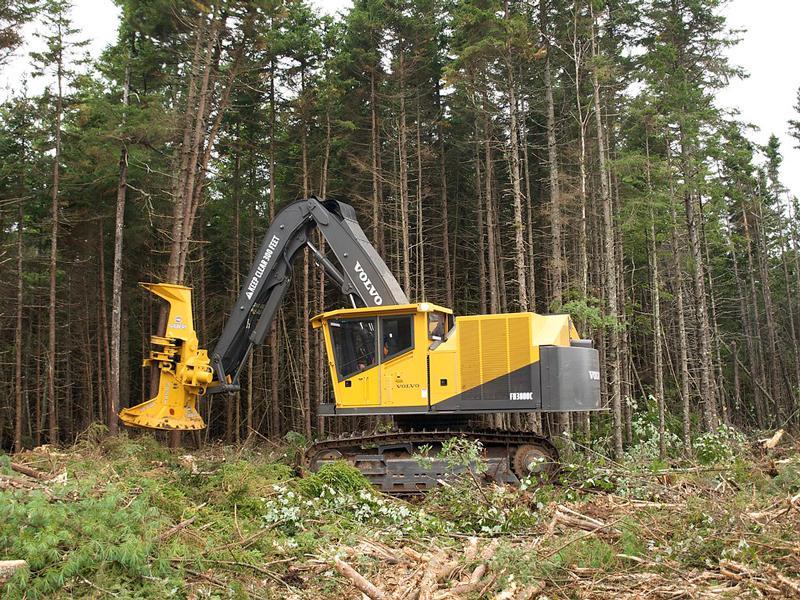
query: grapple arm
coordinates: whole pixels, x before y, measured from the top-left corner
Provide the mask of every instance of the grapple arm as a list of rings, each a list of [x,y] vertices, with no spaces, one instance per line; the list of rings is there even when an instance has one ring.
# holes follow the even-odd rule
[[[151,354],[144,364],[157,366],[160,376],[158,395],[144,403],[121,411],[120,418],[125,424],[158,429],[200,429],[205,426],[197,410],[197,400],[202,394],[237,391],[239,373],[252,347],[263,343],[291,282],[293,260],[304,247],[310,248],[316,262],[351,300],[354,305],[373,306],[408,303],[406,295],[357,222],[353,208],[345,203],[313,197],[291,203],[279,213],[270,225],[210,359],[206,351],[198,348],[197,336],[193,326],[190,288],[171,284],[142,284],[147,290],[170,302],[169,318],[164,336],[151,336]],[[321,233],[340,266],[341,271],[309,242],[314,229]]]

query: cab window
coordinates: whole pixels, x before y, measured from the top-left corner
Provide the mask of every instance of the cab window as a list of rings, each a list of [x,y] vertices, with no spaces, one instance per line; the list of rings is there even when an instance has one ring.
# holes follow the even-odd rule
[[[441,341],[445,339],[447,331],[447,319],[445,314],[440,312],[431,312],[428,316],[428,336],[430,340],[437,341]]]
[[[413,349],[413,315],[399,315],[397,316],[389,316],[381,318],[381,333],[383,342],[381,352],[383,362]]]
[[[345,379],[357,373],[372,367],[376,365],[376,322],[374,318],[368,319],[349,319],[330,322],[330,330],[336,366],[340,379]]]

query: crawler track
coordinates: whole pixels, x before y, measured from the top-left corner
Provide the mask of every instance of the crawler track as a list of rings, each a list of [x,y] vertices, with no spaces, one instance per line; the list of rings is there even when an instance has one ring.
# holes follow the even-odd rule
[[[488,480],[515,485],[523,478],[531,476],[548,481],[558,470],[558,451],[548,439],[532,433],[515,431],[445,428],[432,430],[399,430],[387,432],[366,432],[347,434],[317,442],[307,449],[303,458],[303,467],[315,472],[323,464],[337,460],[345,460],[360,470],[371,483],[384,492],[399,495],[418,494],[434,488],[443,480],[450,476],[466,470],[464,466],[456,466],[437,456],[442,444],[453,437],[458,437],[480,441],[483,448],[483,460],[488,468],[480,475]],[[418,459],[423,447],[428,450],[425,461]]]

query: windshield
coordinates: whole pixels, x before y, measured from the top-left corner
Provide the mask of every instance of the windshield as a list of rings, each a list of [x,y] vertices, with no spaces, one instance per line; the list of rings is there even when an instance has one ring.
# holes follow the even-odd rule
[[[376,331],[374,318],[367,319],[350,319],[330,322],[330,330],[336,366],[340,379],[345,379],[376,364]]]

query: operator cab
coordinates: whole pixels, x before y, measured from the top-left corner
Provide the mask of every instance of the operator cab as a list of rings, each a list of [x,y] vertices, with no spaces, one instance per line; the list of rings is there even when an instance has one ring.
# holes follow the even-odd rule
[[[423,301],[424,303],[337,310],[319,315],[312,320],[313,327],[323,329],[332,383],[336,400],[336,413],[347,414],[348,409],[369,408],[375,413],[416,412],[427,412],[429,408],[429,390],[427,361],[428,351],[445,341],[453,322],[452,310]],[[334,414],[333,405],[324,405],[323,414]]]

